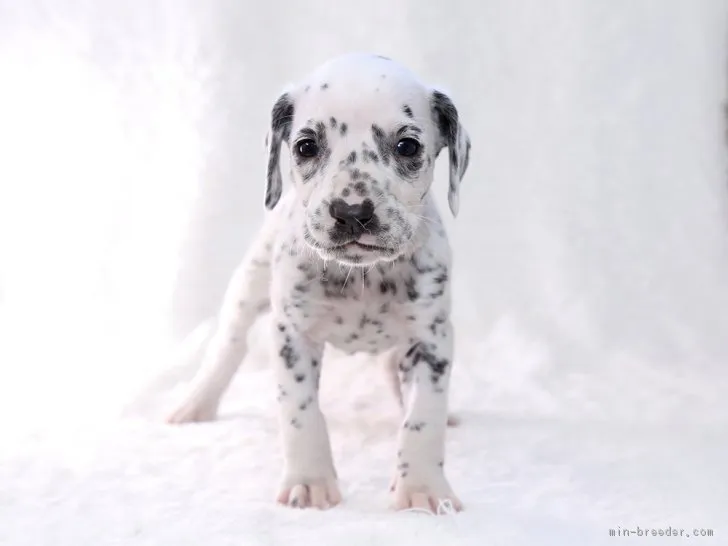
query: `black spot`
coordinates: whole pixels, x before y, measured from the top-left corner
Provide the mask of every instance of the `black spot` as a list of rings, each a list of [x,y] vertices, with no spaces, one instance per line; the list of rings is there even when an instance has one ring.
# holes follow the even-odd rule
[[[415,117],[414,116],[413,112],[409,105],[406,105],[406,103],[403,107],[403,111],[407,117],[411,118]]]
[[[401,227],[405,225],[405,219],[400,211],[392,207],[387,209],[387,214],[392,220],[396,224]]]
[[[304,381],[306,376],[303,374],[299,373],[294,375],[294,378],[296,382],[300,383]]]
[[[405,286],[407,294],[408,299],[413,302],[417,300],[420,296],[420,295],[416,288],[415,278],[411,277],[405,280]]]
[[[444,284],[439,286],[441,287],[434,291],[429,294],[429,298],[434,299],[436,299],[442,296],[445,292],[445,288]]]
[[[413,422],[405,421],[404,428],[405,428],[412,431],[419,432],[426,426],[426,423],[421,421],[417,422]]]
[[[422,275],[434,272],[436,269],[436,267],[430,264],[428,264],[420,260],[416,255],[411,255],[410,262],[414,267],[419,274]]]
[[[298,283],[294,285],[294,290],[298,292],[304,293],[308,292],[308,287],[304,284]]]
[[[297,429],[301,429],[302,428],[302,424],[296,418],[292,418],[290,422],[291,426],[292,426]]]
[[[385,295],[391,292],[395,296],[397,292],[397,286],[395,282],[389,279],[383,279],[380,283],[380,292]]]
[[[340,134],[342,137],[346,135],[348,130],[348,127],[346,123],[341,123],[340,128]]]
[[[336,129],[338,124],[336,118],[332,117],[330,117],[329,123],[330,121],[330,126],[332,129]]]
[[[430,329],[434,336],[436,334],[439,326],[445,323],[447,319],[445,315],[443,314],[439,314],[434,318],[432,323],[430,325]]]
[[[349,164],[350,165],[355,163],[356,162],[357,156],[356,151],[351,151],[347,158],[347,164]]]
[[[364,161],[367,162],[372,161],[370,162],[378,163],[379,159],[379,157],[376,152],[375,152],[371,150],[364,150],[363,157],[364,157]]]
[[[439,358],[431,352],[426,350],[422,350],[418,352],[418,360],[422,360],[427,363],[432,373],[430,377],[433,383],[437,383],[442,375],[444,374],[451,362],[445,358]]]
[[[347,197],[349,196],[351,192],[350,188],[347,187],[342,190],[342,195],[343,197]]]
[[[419,343],[416,343],[410,347],[405,355],[406,358],[411,358],[412,356],[418,348],[420,344]]]
[[[314,368],[317,368],[319,365],[319,363],[318,359],[314,358],[311,362],[311,366]]]
[[[362,182],[358,182],[354,185],[354,189],[357,194],[361,197],[366,197],[369,193],[367,189],[365,184]]]
[[[433,384],[437,384],[442,375],[446,372],[450,363],[448,359],[444,358],[439,358],[433,353],[434,346],[428,347],[421,343],[417,343],[407,353],[406,358],[411,360],[412,366],[416,366],[421,361],[425,362],[430,369],[431,375],[430,377]]]
[[[329,84],[327,83],[322,83],[320,87],[321,90],[325,90],[329,88]]]
[[[428,353],[429,358],[425,359],[435,375],[442,375],[448,367],[449,363],[448,359],[439,359],[435,358],[435,356]]]
[[[291,338],[288,336],[286,336],[284,344],[280,350],[278,355],[283,358],[286,368],[290,369],[294,368],[300,357],[296,351],[292,344]]]

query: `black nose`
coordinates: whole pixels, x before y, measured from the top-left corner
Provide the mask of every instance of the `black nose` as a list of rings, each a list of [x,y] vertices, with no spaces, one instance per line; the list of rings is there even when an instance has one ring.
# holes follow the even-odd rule
[[[362,203],[358,204],[349,205],[342,199],[334,199],[331,203],[329,209],[330,215],[335,219],[338,226],[347,228],[354,233],[361,233],[366,230],[366,225],[374,218],[374,207],[373,202],[369,199],[365,199]]]

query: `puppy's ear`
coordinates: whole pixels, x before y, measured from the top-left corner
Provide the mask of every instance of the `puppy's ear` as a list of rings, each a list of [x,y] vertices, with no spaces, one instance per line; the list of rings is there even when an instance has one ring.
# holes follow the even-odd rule
[[[282,194],[282,179],[280,165],[280,158],[282,142],[288,143],[295,109],[293,100],[289,92],[281,94],[272,107],[269,132],[266,138],[266,143],[268,158],[265,198],[265,207],[270,210],[276,206]]]
[[[449,152],[449,178],[448,201],[453,217],[457,216],[459,208],[459,187],[468,167],[471,143],[468,134],[462,124],[457,110],[452,100],[445,94],[438,90],[433,90],[431,94],[431,106],[436,127],[439,133],[439,141],[436,148],[436,156],[446,146]]]

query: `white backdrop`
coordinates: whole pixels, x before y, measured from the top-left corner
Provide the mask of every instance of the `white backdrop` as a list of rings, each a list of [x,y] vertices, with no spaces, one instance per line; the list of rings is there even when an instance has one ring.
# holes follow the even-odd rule
[[[452,406],[506,419],[595,420],[599,422],[726,425],[728,417],[728,192],[721,104],[726,96],[726,4],[720,0],[519,0],[434,2],[373,0],[364,3],[207,1],[0,1],[0,423],[21,432],[63,421],[114,416],[140,385],[164,367],[167,347],[215,312],[229,276],[261,222],[263,211],[264,135],[271,103],[284,85],[331,56],[350,50],[368,50],[394,57],[452,93],[474,142],[458,221],[448,220],[456,259],[455,296],[458,359]],[[440,178],[435,188],[444,204],[445,183]]]

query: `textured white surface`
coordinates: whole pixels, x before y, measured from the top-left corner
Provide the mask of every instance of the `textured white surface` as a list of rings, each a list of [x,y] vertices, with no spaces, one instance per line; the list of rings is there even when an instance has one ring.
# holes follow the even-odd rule
[[[0,2],[0,465],[0,545],[199,544],[414,544],[597,545],[641,540],[608,537],[608,528],[713,528],[715,537],[685,539],[685,543],[728,544],[728,367],[728,196],[720,110],[725,88],[726,7],[720,0],[553,1],[431,3],[374,1],[335,9],[325,0],[255,4],[220,0],[208,2]],[[169,332],[182,334],[214,312],[229,275],[263,216],[263,137],[270,104],[284,84],[330,56],[352,49],[372,50],[397,58],[454,95],[473,139],[474,153],[462,190],[459,220],[449,223],[457,264],[455,296],[458,359],[453,380],[452,406],[464,422],[449,434],[446,472],[468,510],[456,517],[439,518],[386,512],[397,418],[381,376],[366,360],[327,359],[322,395],[346,503],[331,512],[296,512],[273,506],[272,497],[279,471],[273,396],[260,335],[214,424],[169,429],[156,421],[182,385],[149,388],[129,406],[135,392],[165,367]],[[435,189],[444,205],[444,180]]]

